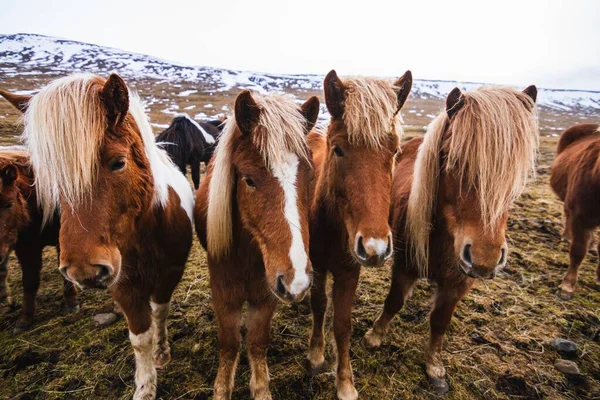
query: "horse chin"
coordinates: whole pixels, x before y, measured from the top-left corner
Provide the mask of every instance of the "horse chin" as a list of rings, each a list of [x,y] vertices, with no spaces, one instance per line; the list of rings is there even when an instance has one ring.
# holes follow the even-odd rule
[[[459,268],[462,273],[469,277],[473,279],[477,279],[490,280],[494,279],[496,275],[496,271],[486,276],[482,276],[474,274],[472,270],[468,266],[467,267],[461,259],[458,264],[459,264]]]

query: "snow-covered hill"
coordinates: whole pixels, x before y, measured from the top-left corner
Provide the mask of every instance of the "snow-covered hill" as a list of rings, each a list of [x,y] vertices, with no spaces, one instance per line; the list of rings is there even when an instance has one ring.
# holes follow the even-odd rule
[[[191,66],[154,57],[96,45],[32,34],[15,34],[13,35],[0,35],[0,78],[25,75],[46,74],[54,74],[59,75],[72,72],[87,71],[105,74],[115,71],[127,77],[182,81],[194,82],[203,88],[214,91],[226,91],[236,88],[247,88],[259,91],[274,90],[292,91],[313,90],[320,90],[323,78],[321,75],[292,75],[246,72],[198,66]],[[579,110],[589,113],[600,109],[600,92],[577,90],[564,90],[540,89],[538,100],[539,105],[558,111],[573,112]],[[481,83],[471,83],[429,80],[416,80],[413,87],[412,98],[444,98],[455,85],[467,90],[481,85]]]

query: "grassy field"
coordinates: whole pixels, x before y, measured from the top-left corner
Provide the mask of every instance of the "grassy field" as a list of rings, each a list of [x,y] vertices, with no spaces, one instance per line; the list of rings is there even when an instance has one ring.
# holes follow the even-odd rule
[[[588,120],[591,114],[541,110],[542,140],[537,179],[514,206],[509,223],[508,240],[511,249],[507,269],[494,280],[480,284],[458,307],[444,345],[443,359],[447,368],[451,389],[447,399],[483,398],[488,399],[531,398],[574,399],[600,398],[600,290],[593,281],[599,254],[590,253],[582,266],[578,288],[571,302],[562,301],[553,295],[568,265],[568,246],[561,238],[563,226],[561,205],[548,187],[549,171],[560,128]],[[9,265],[9,283],[14,303],[0,319],[0,398],[31,399],[128,399],[133,395],[134,360],[123,316],[107,328],[95,328],[91,320],[95,314],[112,311],[113,305],[108,293],[101,291],[80,292],[81,310],[76,315],[62,312],[62,279],[57,270],[56,251],[47,248],[39,297],[36,323],[31,331],[13,337],[12,330],[18,318],[22,295],[19,267],[13,255]],[[351,354],[357,391],[366,399],[433,398],[424,373],[423,352],[428,335],[428,317],[431,293],[428,282],[419,283],[412,298],[393,323],[389,337],[379,350],[370,353],[362,344],[362,337],[380,311],[389,285],[389,266],[379,269],[363,269],[355,304]],[[158,397],[166,399],[204,399],[212,397],[212,384],[218,364],[215,320],[211,307],[205,252],[195,240],[184,277],[175,293],[169,323],[172,363],[158,376]],[[311,321],[308,303],[281,306],[272,326],[272,341],[268,354],[271,376],[271,391],[275,399],[335,399],[334,374],[326,373],[312,377],[307,374],[304,363]],[[212,116],[232,104],[236,92],[207,93],[203,90],[185,97],[176,96],[179,92],[195,88],[187,83],[133,82],[143,98],[150,99],[150,114],[157,131],[173,117],[163,110],[182,111],[188,106],[191,116],[203,112]],[[578,364],[583,375],[567,378],[553,367],[554,361],[561,356],[549,345],[557,336],[572,340],[579,344]],[[442,105],[434,99],[409,99],[404,115],[408,126],[406,137],[415,136]],[[0,100],[0,144],[16,143],[18,130],[17,115],[6,102]],[[248,398],[249,366],[243,348],[236,380],[235,400]],[[49,77],[29,76],[0,82],[1,88],[28,89],[38,87]],[[334,359],[329,347],[327,357],[332,364]],[[306,97],[313,93],[303,92],[298,97]]]

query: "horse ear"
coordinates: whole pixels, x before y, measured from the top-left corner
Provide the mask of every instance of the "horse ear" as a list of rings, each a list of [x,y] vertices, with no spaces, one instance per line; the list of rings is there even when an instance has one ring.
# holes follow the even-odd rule
[[[324,93],[327,109],[333,118],[342,118],[344,113],[345,91],[344,84],[338,76],[335,70],[331,70],[324,79]]]
[[[129,95],[127,86],[121,77],[116,74],[111,74],[107,80],[101,92],[101,97],[107,110],[109,122],[114,125],[122,123],[129,109]]]
[[[393,85],[399,89],[397,96],[398,100],[398,106],[397,110],[399,111],[403,106],[408,97],[411,90],[413,81],[411,70],[407,70],[404,75],[399,78]]]
[[[13,106],[23,113],[27,110],[30,101],[33,96],[20,95],[14,94],[0,89],[0,95],[10,102]]]
[[[531,85],[529,86],[523,90],[524,95],[525,94],[533,100],[533,104],[535,105],[537,97],[537,93],[538,93],[537,89],[535,85]],[[534,107],[530,104],[525,104],[525,101],[524,103],[525,105],[528,109],[532,110],[533,108]]]
[[[238,127],[243,134],[251,134],[258,123],[261,111],[260,108],[248,90],[243,90],[237,97],[235,103],[235,117]]]
[[[314,126],[318,117],[320,104],[319,99],[315,96],[311,96],[301,107],[301,112],[307,121],[307,128],[306,133],[310,132]]]
[[[446,101],[446,110],[447,114],[450,119],[463,107],[464,103],[464,98],[459,88],[455,87],[448,95]]]
[[[16,166],[10,164],[3,167],[0,171],[0,179],[1,179],[4,186],[11,186],[16,180],[18,175],[18,171],[16,167]]]

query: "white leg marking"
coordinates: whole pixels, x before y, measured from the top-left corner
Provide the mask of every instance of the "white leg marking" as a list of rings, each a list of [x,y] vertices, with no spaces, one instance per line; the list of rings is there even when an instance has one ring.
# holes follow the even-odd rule
[[[287,153],[284,157],[284,162],[280,165],[274,166],[272,170],[273,174],[278,180],[284,192],[284,213],[289,225],[292,237],[292,242],[289,252],[289,256],[295,271],[294,278],[290,286],[290,294],[295,295],[303,293],[309,286],[310,280],[306,272],[308,258],[303,241],[300,222],[297,200],[296,182],[299,164],[299,160],[297,156],[291,153]]]
[[[150,400],[155,399],[157,382],[156,370],[154,366],[152,352],[153,338],[155,327],[152,325],[149,330],[138,335],[129,332],[130,341],[133,346],[136,364],[135,380],[136,386],[136,390],[134,396],[134,400]]]
[[[154,363],[156,368],[163,368],[170,360],[170,347],[168,341],[167,320],[170,304],[171,303],[159,304],[151,302],[152,316],[153,323],[155,327],[154,332],[153,357]]]

